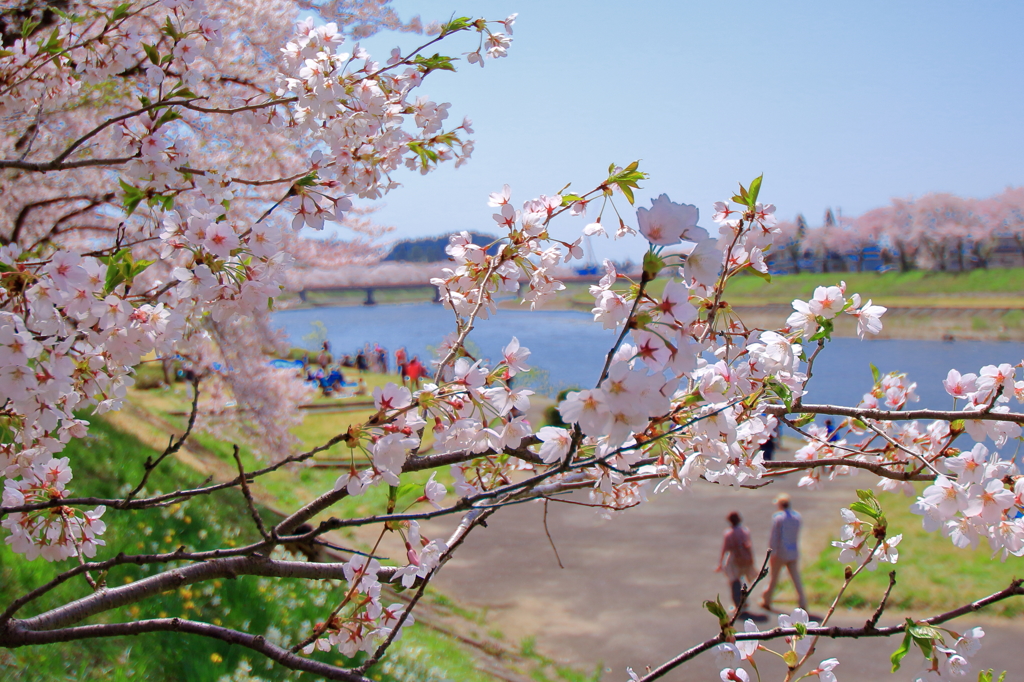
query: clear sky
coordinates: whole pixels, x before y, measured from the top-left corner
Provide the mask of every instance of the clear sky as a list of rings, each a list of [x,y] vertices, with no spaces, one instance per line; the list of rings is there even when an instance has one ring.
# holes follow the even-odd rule
[[[710,225],[711,205],[763,171],[762,198],[776,204],[781,219],[804,213],[813,227],[830,205],[851,216],[901,197],[939,191],[981,197],[1024,182],[1024,81],[1023,2],[823,2],[625,1],[495,0],[394,1],[401,15],[443,20],[455,13],[496,19],[519,12],[508,58],[487,61],[484,69],[459,61],[459,74],[432,73],[422,90],[436,101],[452,102],[452,121],[471,116],[478,141],[472,162],[460,169],[446,168],[424,177],[405,171],[399,179],[406,185],[388,196],[379,221],[397,226],[397,237],[432,235],[465,228],[495,232],[486,196],[508,182],[517,203],[542,193],[553,193],[569,182],[582,191],[602,180],[610,162],[623,165],[638,158],[651,177],[637,196],[639,206],[661,193],[701,208],[702,224]],[[383,60],[394,45],[412,48],[422,36],[382,34],[363,44]],[[596,240],[598,257],[637,258],[644,244]],[[473,37],[465,33],[441,44],[454,57],[475,48]],[[560,236],[578,235],[584,221],[566,218],[556,230]]]

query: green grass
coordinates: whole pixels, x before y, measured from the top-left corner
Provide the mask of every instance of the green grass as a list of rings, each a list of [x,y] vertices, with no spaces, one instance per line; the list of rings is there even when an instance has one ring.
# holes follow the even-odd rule
[[[948,300],[964,299],[971,300],[1003,296],[1020,297],[1024,289],[1024,268],[983,269],[960,273],[923,271],[876,273],[807,273],[773,276],[771,283],[753,276],[742,276],[732,279],[727,288],[726,298],[732,305],[755,305],[788,304],[795,299],[809,299],[816,287],[846,281],[848,293],[858,292],[865,299],[870,298],[884,305],[912,305],[924,302],[907,299],[940,299],[931,302],[949,306]],[[651,290],[660,292],[664,285],[662,277]]]
[[[312,679],[269,663],[265,658],[214,640],[170,633],[22,648],[0,652],[0,680],[167,680],[214,681],[250,664],[256,676],[266,680]],[[263,634],[273,641],[293,643],[307,635],[343,587],[343,583],[305,583],[253,576],[191,585],[93,618],[86,622],[116,622],[144,618],[181,616]],[[106,511],[106,545],[97,558],[126,553],[170,551],[181,545],[198,550],[242,544],[257,538],[248,516],[239,492],[233,489],[166,508],[130,512]],[[75,495],[117,496],[141,476],[142,462],[154,453],[140,442],[93,417],[89,437],[71,442],[63,454],[70,457],[75,474],[72,490]],[[416,625],[407,631],[386,662],[375,668],[375,678],[385,680],[445,680],[442,668],[459,680],[488,680],[450,637]],[[0,543],[0,583],[5,601],[11,599],[48,580],[71,564],[69,560],[56,565],[38,559],[29,563]],[[152,475],[146,493],[200,484],[201,476],[172,458],[164,462]],[[32,615],[90,593],[84,581],[73,580],[24,607],[19,616]],[[105,577],[110,586],[135,581],[165,567],[118,566]],[[317,657],[336,664],[349,663],[330,651]]]
[[[1013,307],[1024,301],[1024,268],[1005,268],[953,273],[918,270],[905,273],[894,272],[882,273],[807,273],[773,276],[770,283],[751,275],[741,275],[730,280],[724,300],[735,306],[789,305],[794,299],[809,299],[817,286],[837,284],[845,280],[848,293],[860,293],[864,300],[871,298],[877,303],[889,306],[924,306],[947,307],[977,306],[988,307]],[[567,307],[590,308],[594,304],[586,284],[568,283],[558,302]],[[660,296],[670,275],[676,275],[674,269],[665,272],[647,288],[653,296]]]
[[[922,529],[921,517],[909,512],[910,499],[898,494],[882,493],[877,495],[889,521],[889,535],[904,534],[898,547],[897,582],[890,598],[889,609],[939,612],[960,606],[968,601],[980,598],[1005,588],[1013,578],[1024,575],[1020,558],[1011,556],[1005,563],[991,557],[992,553],[984,539],[977,550],[960,550],[940,532],[928,533]],[[829,546],[805,567],[804,580],[811,603],[818,605],[830,604],[843,581],[844,565],[837,561],[839,550]],[[888,583],[888,573],[894,566],[881,563],[875,572],[863,571],[853,582],[841,601],[839,606],[850,608],[875,608]],[[1017,598],[1003,601],[986,609],[986,613],[1008,617],[1024,615],[1024,599]],[[841,522],[837,516],[835,525],[837,532]]]

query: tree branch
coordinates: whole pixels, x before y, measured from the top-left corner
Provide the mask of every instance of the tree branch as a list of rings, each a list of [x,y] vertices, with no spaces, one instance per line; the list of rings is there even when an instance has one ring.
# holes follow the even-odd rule
[[[367,677],[351,671],[297,655],[275,644],[269,642],[262,636],[245,633],[220,626],[177,618],[164,618],[137,621],[126,623],[99,624],[44,631],[27,630],[15,623],[0,631],[0,643],[11,648],[23,646],[108,637],[132,636],[151,632],[179,632],[212,638],[251,649],[290,669],[307,672],[332,680],[340,680],[344,682],[372,682]]]

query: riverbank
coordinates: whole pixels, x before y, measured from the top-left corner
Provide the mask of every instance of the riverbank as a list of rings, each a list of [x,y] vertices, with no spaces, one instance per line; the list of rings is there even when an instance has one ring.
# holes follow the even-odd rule
[[[730,284],[726,300],[750,328],[779,328],[792,311],[792,300],[810,298],[816,286],[847,281],[846,289],[887,308],[881,339],[1011,341],[1024,341],[1024,267],[954,273],[915,271],[907,273],[810,273],[776,276],[770,284],[753,276],[736,278]],[[366,299],[365,291],[354,291],[309,293],[304,303],[295,295],[286,295],[279,299],[279,308],[291,310],[339,306],[362,306]],[[588,284],[572,283],[542,306],[545,311],[572,310],[588,312],[594,307]],[[429,287],[377,290],[373,296],[378,305],[433,301],[434,290]],[[837,323],[835,336],[856,337],[856,324],[853,318],[841,316]],[[501,309],[526,310],[518,298],[510,297],[498,302]],[[666,281],[663,277],[651,284],[651,294],[660,295]]]

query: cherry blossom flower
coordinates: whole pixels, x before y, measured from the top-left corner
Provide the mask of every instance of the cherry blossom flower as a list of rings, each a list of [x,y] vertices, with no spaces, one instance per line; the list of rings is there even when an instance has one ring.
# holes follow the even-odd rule
[[[683,269],[687,278],[705,286],[710,286],[714,285],[722,268],[722,252],[719,248],[717,240],[709,239],[704,239],[697,244],[687,257]]]
[[[817,667],[809,672],[810,675],[817,675],[821,682],[837,682],[836,675],[832,672],[835,667],[839,665],[838,659],[834,658],[829,658],[821,661]]]
[[[568,454],[571,446],[571,437],[569,432],[565,429],[554,427],[544,427],[537,431],[537,437],[543,442],[538,453],[543,461],[549,464],[563,461]]]
[[[517,373],[529,371],[530,367],[524,363],[532,353],[527,347],[521,347],[517,338],[513,337],[509,344],[503,349],[503,356],[509,372],[509,376],[515,376]]]
[[[684,204],[677,204],[671,201],[665,193],[652,201],[652,208],[637,208],[637,220],[640,232],[651,243],[657,245],[669,245],[678,243],[683,240],[695,242],[707,238],[707,231],[697,226],[699,211],[695,206]]]

